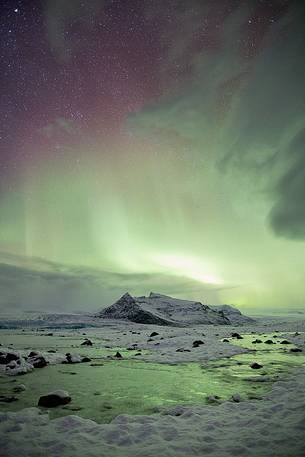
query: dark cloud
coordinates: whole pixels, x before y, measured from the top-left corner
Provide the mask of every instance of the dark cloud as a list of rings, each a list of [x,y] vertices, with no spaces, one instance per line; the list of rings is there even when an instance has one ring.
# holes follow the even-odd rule
[[[106,306],[110,304],[127,291],[136,295],[147,295],[151,290],[167,294],[189,298],[196,297],[204,302],[215,303],[219,302],[218,294],[219,288],[206,284],[201,283],[185,278],[158,273],[132,274],[114,273],[91,268],[67,266],[37,258],[27,258],[10,254],[0,253],[0,261],[4,259],[9,260],[11,264],[0,262],[0,286],[1,290],[0,305],[3,312],[32,309],[41,310],[66,311],[84,311],[89,312]]]
[[[260,200],[266,204],[265,220],[275,235],[301,241],[305,239],[305,86],[304,82],[305,68],[305,31],[304,24],[305,10],[304,5],[297,1],[288,3],[276,20],[271,17],[265,24],[264,32],[260,38],[258,24],[253,31],[252,42],[247,44],[248,55],[241,50],[251,35],[245,31],[254,25],[249,23],[253,10],[251,2],[245,4],[226,18],[219,36],[219,46],[216,52],[210,53],[205,49],[195,55],[192,62],[193,82],[173,97],[165,99],[130,118],[130,127],[145,135],[150,133],[158,137],[171,138],[175,132],[189,145],[188,157],[191,150],[196,151],[189,159],[198,164],[195,173],[205,178],[207,169],[215,169],[225,176],[229,184],[230,204],[238,206],[241,194],[251,195],[254,202]],[[194,18],[190,14],[184,19],[194,24]],[[186,44],[178,49],[183,53],[188,48]],[[173,54],[177,47],[173,46],[169,53]],[[191,40],[192,34],[183,38]],[[180,59],[188,58],[182,55]]]
[[[275,196],[275,202],[269,216],[270,224],[275,233],[284,237],[299,240],[305,240],[305,128],[302,133],[293,141],[286,155],[290,158],[291,164],[284,176],[280,180],[276,188]]]

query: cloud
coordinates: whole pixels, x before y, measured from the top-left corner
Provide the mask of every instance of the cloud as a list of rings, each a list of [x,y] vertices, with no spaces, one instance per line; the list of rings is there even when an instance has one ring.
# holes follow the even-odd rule
[[[204,284],[182,277],[156,273],[134,274],[109,272],[92,268],[69,266],[54,262],[47,261],[43,259],[19,256],[0,252],[0,306],[3,312],[8,312],[20,310],[26,310],[79,311],[91,312],[111,304],[127,291],[136,295],[146,295],[152,290],[167,294],[172,294],[178,297],[199,299],[206,303],[219,303],[218,288],[208,284]]]
[[[276,236],[303,241],[305,237],[305,113],[304,107],[305,93],[304,77],[305,71],[305,30],[303,25],[304,7],[300,2],[292,2],[284,15],[276,21],[268,22],[259,45],[253,41],[254,51],[245,56],[244,42],[248,40],[249,35],[246,31],[252,10],[250,2],[227,16],[219,36],[218,48],[212,52],[205,47],[200,52],[194,53],[190,64],[192,71],[192,83],[183,86],[172,96],[164,99],[129,118],[129,127],[137,133],[154,137],[172,139],[185,146],[185,161],[196,163],[194,179],[206,179],[208,168],[218,174],[219,183],[227,182],[230,203],[239,211],[249,211],[243,195],[250,195],[255,209],[257,201],[266,223]],[[188,42],[179,50],[174,41],[168,54],[181,61],[190,60],[189,51],[192,45],[193,35],[187,35]],[[189,13],[184,19],[196,24]]]

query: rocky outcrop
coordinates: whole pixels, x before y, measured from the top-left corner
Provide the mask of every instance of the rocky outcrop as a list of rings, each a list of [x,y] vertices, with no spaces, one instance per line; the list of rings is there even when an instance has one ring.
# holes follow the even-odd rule
[[[112,305],[98,313],[97,317],[111,318],[116,319],[127,319],[134,322],[139,323],[147,324],[164,325],[172,325],[167,320],[154,314],[154,313],[144,309],[136,300],[136,298],[131,296],[129,293],[126,293],[116,302]]]

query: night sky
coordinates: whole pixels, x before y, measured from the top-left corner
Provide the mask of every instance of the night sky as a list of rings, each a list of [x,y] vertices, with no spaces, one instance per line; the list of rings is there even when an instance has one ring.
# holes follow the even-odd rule
[[[239,0],[40,0],[0,0],[0,120],[0,305],[7,309],[90,310],[112,302],[122,293],[148,294],[150,290],[212,303],[233,303],[242,308],[297,310],[305,306],[305,53],[304,2],[284,0],[243,1]]]

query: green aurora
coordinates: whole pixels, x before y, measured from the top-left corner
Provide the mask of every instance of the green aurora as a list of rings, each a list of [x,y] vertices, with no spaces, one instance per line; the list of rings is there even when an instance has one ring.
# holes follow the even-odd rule
[[[0,274],[2,293],[1,304],[5,310],[29,308],[55,310],[91,310],[114,301],[120,293],[147,294],[150,290],[216,303],[233,303],[242,308],[256,309],[266,313],[269,309],[298,310],[305,309],[305,254],[304,65],[304,48],[303,9],[298,2],[269,28],[261,47],[250,60],[240,56],[237,45],[245,19],[250,12],[244,6],[225,20],[221,32],[222,46],[216,51],[191,55],[192,76],[123,116],[119,129],[98,129],[104,122],[101,113],[95,113],[94,126],[82,134],[77,121],[58,116],[47,122],[44,128],[32,127],[39,137],[27,144],[27,159],[19,161],[2,179],[4,190],[0,195]],[[164,62],[155,72],[160,77],[167,74],[172,60],[183,61],[195,21],[186,7],[176,17],[184,26],[184,39],[170,30],[162,32],[170,43]]]

